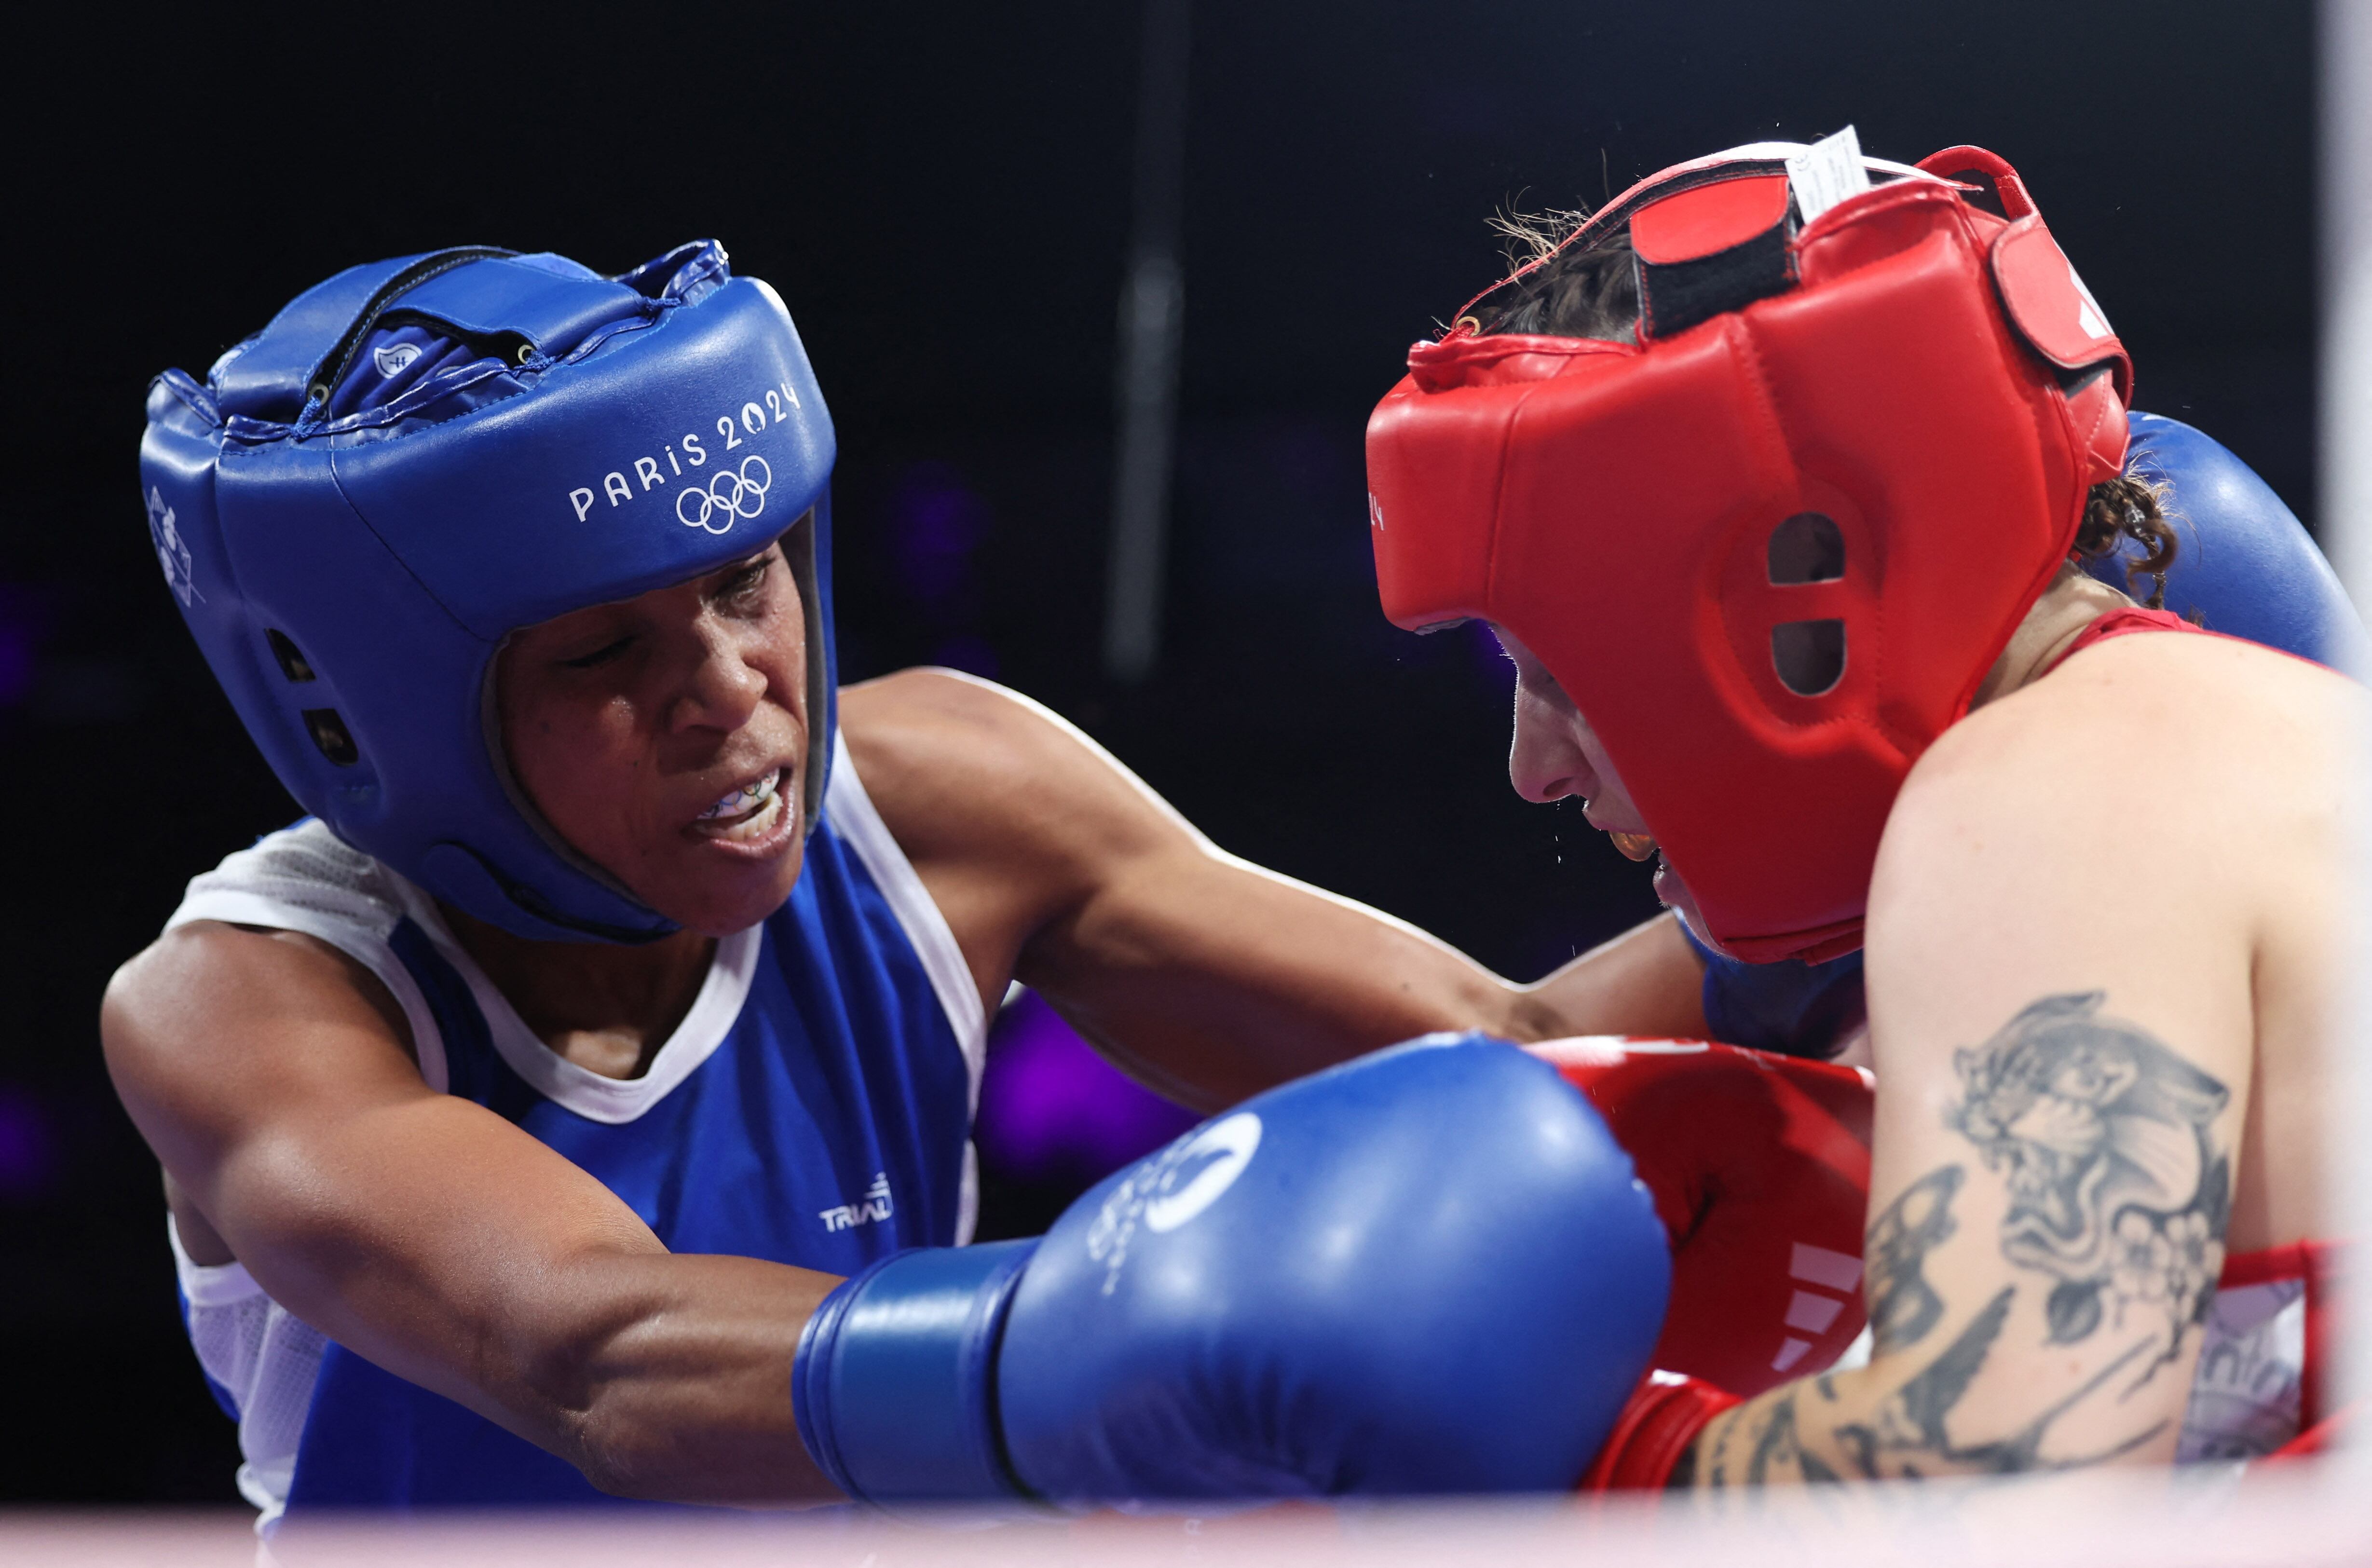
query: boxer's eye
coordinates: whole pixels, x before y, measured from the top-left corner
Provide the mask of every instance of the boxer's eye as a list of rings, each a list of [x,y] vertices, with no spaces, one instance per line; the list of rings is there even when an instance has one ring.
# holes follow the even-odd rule
[[[721,585],[717,597],[721,599],[738,601],[753,596],[764,583],[771,557],[762,557],[733,572]]]
[[[634,639],[629,635],[620,637],[584,655],[562,659],[561,663],[567,668],[576,669],[593,668],[620,657],[631,645]]]

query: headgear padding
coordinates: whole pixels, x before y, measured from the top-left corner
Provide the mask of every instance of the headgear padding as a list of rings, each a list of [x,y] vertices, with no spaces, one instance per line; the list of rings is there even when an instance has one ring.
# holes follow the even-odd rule
[[[2006,162],[1976,148],[1950,148],[1915,168],[1863,160],[1873,186],[1803,220],[1785,144],[1759,144],[1665,171],[1626,191],[1564,242],[1567,253],[1630,238],[1642,295],[1637,342],[1480,332],[1473,318],[1409,353],[1410,375],[1381,401],[1367,428],[1371,533],[1386,614],[1412,630],[1479,616],[1510,631],[1540,657],[1594,727],[1718,942],[1742,958],[1824,957],[1856,947],[1875,852],[1890,806],[1913,761],[1953,722],[2068,553],[2091,483],[2116,476],[2124,452],[2131,370],[2126,355]]]
[[[808,738],[801,791],[813,827],[833,737],[828,482],[835,450],[831,421],[784,303],[762,281],[731,278],[721,247],[697,241],[613,278],[561,258],[468,248],[376,262],[343,273],[297,297],[261,333],[222,356],[203,387],[177,369],[152,382],[140,464],[153,541],[187,622],[250,732],[290,793],[343,839],[470,913],[527,937],[645,941],[675,927],[560,840],[523,795],[501,750],[493,686],[495,653],[516,629],[697,576],[753,554],[780,535],[806,603]]]

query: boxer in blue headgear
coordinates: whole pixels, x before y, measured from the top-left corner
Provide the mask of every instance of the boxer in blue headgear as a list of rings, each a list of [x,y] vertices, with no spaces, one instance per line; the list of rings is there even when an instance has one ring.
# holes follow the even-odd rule
[[[338,837],[477,918],[528,938],[645,942],[677,926],[552,829],[495,739],[494,654],[510,633],[569,610],[625,598],[744,560],[778,536],[805,613],[808,744],[790,781],[812,827],[830,764],[832,695],[827,540],[833,431],[785,308],[763,282],[730,278],[722,249],[691,244],[613,280],[562,259],[460,248],[351,269],[299,297],[262,334],[226,355],[203,388],[176,370],[154,383],[142,461],[153,540],[186,619],[248,728],[292,794]]]
[[[1596,1444],[1654,1338],[1664,1290],[1663,1235],[1595,1113],[1543,1065],[1492,1044],[1399,1053],[1262,1098],[1097,1199],[1131,1229],[1132,1287],[1092,1207],[1044,1247],[966,1249],[975,1202],[968,1141],[988,1015],[1016,975],[1041,990],[1139,1075],[1209,1108],[1425,1029],[1480,1026],[1518,1039],[1573,1032],[1555,987],[1513,987],[1409,927],[1224,856],[1075,729],[986,682],[923,670],[835,691],[829,583],[831,421],[783,302],[699,242],[610,278],[558,257],[455,249],[353,269],[306,293],[199,381],[169,371],[151,387],[141,490],[165,580],[248,729],[308,817],[197,877],[161,939],[118,973],[101,1014],[109,1063],[128,1109],[163,1162],[190,1332],[243,1446],[242,1491],[272,1517],[318,1505],[800,1498],[1460,1489],[1562,1484]],[[1529,1235],[1595,1240],[1477,1283],[1487,1260]],[[791,1389],[802,1329],[842,1276],[866,1276],[834,1301]],[[1593,1324],[1596,1355],[1566,1353],[1573,1323]],[[1325,1234],[1328,1270],[1285,1269]],[[1002,1405],[983,1383],[1004,1344]]]

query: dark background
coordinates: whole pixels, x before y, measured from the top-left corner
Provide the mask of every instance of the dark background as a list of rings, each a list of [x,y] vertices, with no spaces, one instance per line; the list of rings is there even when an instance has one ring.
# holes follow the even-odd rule
[[[2312,16],[2305,4],[1610,4],[1522,0],[1490,6],[1196,0],[1187,138],[1182,412],[1161,665],[1143,686],[1115,689],[1098,676],[1112,447],[1115,308],[1128,236],[1139,12],[1126,4],[932,4],[183,11],[178,22],[94,5],[19,27],[10,126],[11,309],[0,357],[15,410],[0,518],[0,844],[6,845],[0,967],[0,1499],[230,1501],[235,1448],[178,1331],[154,1166],[112,1100],[97,1051],[94,1008],[110,969],[153,936],[189,877],[296,814],[217,693],[157,579],[132,467],[145,379],[168,365],[203,367],[301,287],[359,260],[467,241],[557,250],[614,271],[692,236],[717,236],[790,302],[838,421],[841,668],[851,679],[931,659],[995,675],[1095,733],[1228,849],[1413,918],[1508,974],[1529,978],[1652,910],[1643,880],[1575,816],[1517,802],[1504,784],[1506,667],[1474,637],[1399,634],[1377,613],[1366,541],[1360,431],[1407,344],[1498,273],[1492,211],[1588,203],[1667,163],[1760,136],[1810,138],[1853,121],[1867,151],[1904,159],[1972,141],[2012,158],[2136,357],[2141,406],[2198,424],[2240,453],[2312,523]],[[995,1185],[990,1225],[1023,1225],[1048,1194]]]

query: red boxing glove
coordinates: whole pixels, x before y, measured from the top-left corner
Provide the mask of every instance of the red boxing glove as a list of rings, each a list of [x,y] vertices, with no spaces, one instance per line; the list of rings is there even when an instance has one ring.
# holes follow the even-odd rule
[[[1832,1365],[1860,1332],[1866,1316],[1860,1290],[1862,1238],[1869,1178],[1871,1082],[1860,1070],[1718,1044],[1585,1036],[1530,1047],[1595,1102],[1650,1191],[1671,1244],[1675,1265],[1670,1303],[1653,1365],[1702,1378],[1744,1398]]]
[[[1738,1397],[1702,1380],[1666,1371],[1650,1371],[1636,1388],[1576,1490],[1588,1493],[1622,1490],[1659,1490],[1669,1486],[1679,1462],[1698,1435],[1714,1418],[1745,1401]]]

